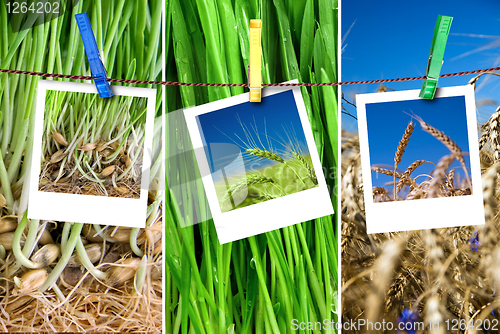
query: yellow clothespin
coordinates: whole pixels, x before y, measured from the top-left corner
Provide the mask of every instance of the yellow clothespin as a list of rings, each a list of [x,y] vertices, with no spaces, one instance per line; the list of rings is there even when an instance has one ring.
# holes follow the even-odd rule
[[[252,19],[250,22],[250,47],[249,70],[249,76],[250,102],[261,102],[262,75],[261,54],[261,19]]]

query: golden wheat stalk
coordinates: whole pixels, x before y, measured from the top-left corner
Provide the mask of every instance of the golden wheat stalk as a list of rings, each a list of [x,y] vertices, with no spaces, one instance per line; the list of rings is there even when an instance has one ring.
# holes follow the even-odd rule
[[[402,175],[399,182],[397,184],[396,189],[396,193],[397,193],[401,190],[404,185],[405,184],[409,184],[413,186],[415,189],[415,182],[410,177],[411,173],[417,168],[424,164],[425,163],[429,163],[428,161],[424,160],[417,160],[410,165]]]
[[[398,171],[397,170],[397,167],[401,161],[402,157],[409,142],[411,136],[414,129],[413,121],[411,120],[407,127],[403,136],[399,143],[395,154],[394,163],[394,172]],[[394,177],[394,200],[396,200],[397,196],[396,179],[395,175]]]
[[[452,152],[454,156],[460,163],[463,169],[470,188],[472,189],[472,184],[468,173],[465,164],[465,160],[464,160],[462,151],[458,145],[448,136],[443,132],[435,128],[422,120],[423,119],[415,115],[415,117],[420,124],[423,130],[427,132],[433,136],[441,142]]]
[[[409,142],[411,136],[414,129],[413,121],[410,121],[410,122],[407,127],[403,136],[398,145],[398,147],[396,151],[394,160],[395,162],[395,171],[397,168],[397,164],[398,166],[401,161],[402,157]]]
[[[490,141],[490,145],[493,151],[494,157],[494,162],[500,161],[500,144],[499,140],[500,130],[500,123],[499,125],[500,117],[500,108],[499,106],[485,125],[486,131],[485,136],[489,137]],[[484,144],[485,140],[480,140],[480,150]]]
[[[388,195],[386,189],[382,187],[373,187],[373,194],[374,198],[378,195],[382,195],[390,201],[391,199]]]
[[[378,173],[379,173],[390,176],[394,176],[399,179],[401,179],[402,176],[401,173],[387,169],[379,167],[373,167],[372,165],[372,170]]]
[[[431,198],[436,197],[440,197],[437,190],[440,190],[443,182],[447,176],[447,171],[449,167],[456,157],[454,154],[450,154],[441,158],[432,174],[431,173],[432,179],[429,184],[429,188],[428,197]]]

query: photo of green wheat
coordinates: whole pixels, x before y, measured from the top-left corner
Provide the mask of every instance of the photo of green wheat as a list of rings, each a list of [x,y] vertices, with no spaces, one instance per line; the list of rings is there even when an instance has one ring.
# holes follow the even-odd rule
[[[47,91],[43,129],[41,168],[39,179],[39,191],[127,198],[139,198],[142,172],[142,158],[144,151],[146,109],[147,98],[119,96],[100,100],[96,94],[72,92]]]
[[[372,322],[390,321],[396,326],[401,323],[413,329],[407,333],[498,333],[500,300],[496,292],[499,284],[498,265],[499,254],[498,239],[500,228],[498,217],[498,176],[500,171],[498,157],[498,120],[500,116],[499,108],[488,121],[479,127],[479,146],[484,204],[485,225],[480,225],[471,220],[468,226],[409,231],[403,232],[366,234],[366,205],[364,191],[374,191],[363,187],[364,176],[361,169],[359,138],[356,133],[342,132],[342,241],[341,245],[342,265],[342,313],[345,321],[360,317]],[[443,168],[441,160],[434,168],[441,171],[441,177],[433,176],[439,179],[439,186],[426,193],[433,191],[439,196],[447,196],[446,191],[452,192],[457,185],[467,186],[467,180],[450,185],[453,174]],[[429,140],[436,140],[435,136],[456,160],[457,152],[455,145],[441,131],[425,127],[426,123],[422,127]],[[411,132],[413,124],[409,123],[406,130],[399,128],[404,142]],[[366,328],[361,331],[349,330],[345,333],[374,332]],[[456,161],[457,171],[461,169],[462,161]],[[420,323],[424,324],[417,330],[413,325]],[[451,157],[444,160],[449,167]],[[405,223],[405,218],[400,216],[401,223]]]
[[[249,102],[232,107],[219,110],[197,116],[197,120],[206,148],[212,175],[222,213],[313,188],[318,186],[318,181],[312,162],[299,115],[293,99],[293,92],[289,91],[267,97],[265,102],[256,105]],[[224,173],[216,173],[222,169]]]
[[[338,321],[338,225],[337,214],[326,216],[221,245],[213,219],[196,221],[210,211],[195,155],[187,128],[175,123],[169,123],[166,144],[167,189],[165,199],[166,234],[165,313],[166,333],[198,333],[202,334],[227,333],[296,333],[292,321]],[[247,83],[249,56],[249,33],[250,19],[262,19],[262,83],[279,83],[296,79],[300,82],[338,82],[338,2],[333,0],[264,0],[260,1],[246,0],[166,0],[166,80],[175,82],[212,83]],[[293,148],[294,140],[281,140],[274,131],[285,133],[282,126],[267,127],[272,117],[281,113],[283,108],[278,108],[255,120],[244,120],[244,112],[236,111],[225,121],[234,123],[230,131],[221,129],[229,138],[223,135],[212,126],[220,127],[223,122],[206,126],[225,138],[226,155],[242,152],[241,159],[255,160],[254,170],[261,176],[273,179],[275,183],[292,181],[299,188],[314,186],[314,175],[308,176],[306,168],[299,168],[298,160],[282,141],[309,163],[312,149],[318,151],[334,209],[337,213],[338,114],[337,103],[337,86],[300,88],[316,145],[309,146],[309,155],[304,147]],[[249,91],[244,87],[218,87],[166,86],[165,95],[166,113],[172,113],[184,107],[186,113],[193,107],[239,95]],[[250,188],[246,200],[254,200],[267,194],[280,194],[281,189],[267,181],[268,187]],[[269,204],[288,198],[284,196],[244,208],[228,211],[223,214],[233,214],[243,210]],[[285,116],[281,122],[291,136],[294,129],[298,138],[300,127],[292,127]],[[231,173],[236,173],[242,166],[233,155],[225,164],[237,163]],[[314,187],[288,195],[293,196],[319,188]],[[180,148],[185,149],[182,155],[169,155]],[[337,333],[332,326],[319,332]],[[244,132],[250,133],[253,141],[247,140]],[[235,135],[243,134],[244,145]],[[320,168],[315,168],[316,177],[323,172]],[[241,118],[243,127],[237,122],[236,113]],[[287,174],[285,178],[278,175],[281,170]],[[171,190],[171,185],[181,190]]]
[[[163,225],[162,156],[161,89],[156,97],[156,117],[149,187],[144,189],[147,194],[147,209],[142,228],[117,227],[120,221],[111,221],[107,224],[86,224],[76,221],[28,219],[28,182],[38,186],[38,178],[29,178],[35,140],[35,112],[37,96],[40,92],[38,76],[1,73],[0,79],[0,332],[144,332],[157,333],[162,331],[163,254],[162,247]],[[162,1],[107,1],[91,0],[86,1],[66,1],[67,6],[60,16],[33,26],[33,22],[9,15],[4,2],[0,3],[0,68],[4,69],[83,76],[91,74],[74,14],[87,12],[109,77],[123,79],[161,79],[161,29]],[[114,189],[113,174],[118,188],[125,179],[134,177],[130,170],[125,174],[127,162],[120,159],[128,152],[132,161],[136,153],[130,151],[132,141],[140,140],[142,104],[122,98],[110,103],[98,98],[58,92],[51,92],[47,101],[49,106],[45,137],[45,163],[49,161],[61,148],[68,151],[61,160],[46,168],[42,183],[56,185],[62,180],[69,184],[67,191],[85,175],[102,182],[91,185],[89,192],[103,193]],[[106,140],[109,158],[115,153],[116,158],[111,164],[117,166],[109,178],[111,186],[105,184],[103,158],[96,163],[96,150],[81,150]],[[137,106],[129,116],[121,113],[126,103]],[[53,78],[53,82],[69,83],[85,81]],[[113,148],[112,138],[122,146]],[[127,210],[122,207],[109,210]]]

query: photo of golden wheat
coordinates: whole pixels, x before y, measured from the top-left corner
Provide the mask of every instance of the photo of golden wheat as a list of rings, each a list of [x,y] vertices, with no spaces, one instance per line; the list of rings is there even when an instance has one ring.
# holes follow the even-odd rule
[[[468,167],[464,158],[469,152],[463,152],[457,143],[444,132],[427,123],[420,116],[414,115],[412,116],[420,126],[422,130],[431,135],[449,149],[450,153],[440,158],[437,163],[421,159],[415,160],[403,170],[398,170],[407,147],[412,137],[413,132],[416,131],[413,118],[408,124],[398,145],[394,155],[394,169],[380,167],[376,165],[371,166],[372,171],[393,177],[393,181],[385,184],[388,187],[374,186],[372,189],[374,202],[382,202],[408,200],[427,198],[447,197],[468,195],[472,194],[472,185]],[[435,165],[430,175],[414,173],[418,168],[425,164]],[[458,178],[455,178],[455,171],[458,167],[452,167],[452,163],[457,159],[463,172]]]
[[[498,242],[500,233],[499,213],[500,177],[500,106],[491,117],[478,131],[485,216],[485,225],[470,226],[389,233],[367,234],[363,182],[358,134],[342,132],[342,186],[341,190],[342,226],[341,254],[342,262],[342,322],[361,319],[374,323],[384,321],[393,323],[395,330],[400,323],[409,328],[418,322],[426,326],[418,330],[402,331],[398,333],[498,333],[500,328],[500,246]],[[438,185],[434,190],[428,185],[413,184],[413,189],[423,188],[422,195],[433,191],[440,196],[455,196],[466,188],[453,188],[448,185],[453,177],[447,169],[439,166],[450,163],[445,160],[438,162],[435,169],[440,171]],[[380,333],[367,327],[356,330],[343,330],[343,333]],[[451,154],[447,159],[457,159],[459,153],[449,141]],[[408,140],[414,124],[409,124],[401,141]],[[400,175],[396,179],[412,186],[410,178]],[[405,224],[405,217],[401,216],[401,223]],[[398,187],[397,183],[390,185]]]

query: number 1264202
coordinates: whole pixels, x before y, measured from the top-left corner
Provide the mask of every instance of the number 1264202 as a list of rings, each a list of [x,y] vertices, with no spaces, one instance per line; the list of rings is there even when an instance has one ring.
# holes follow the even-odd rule
[[[48,2],[19,2],[14,1],[6,3],[6,9],[8,14],[24,14],[28,13],[39,14],[59,14],[59,10],[60,4],[58,1]]]

